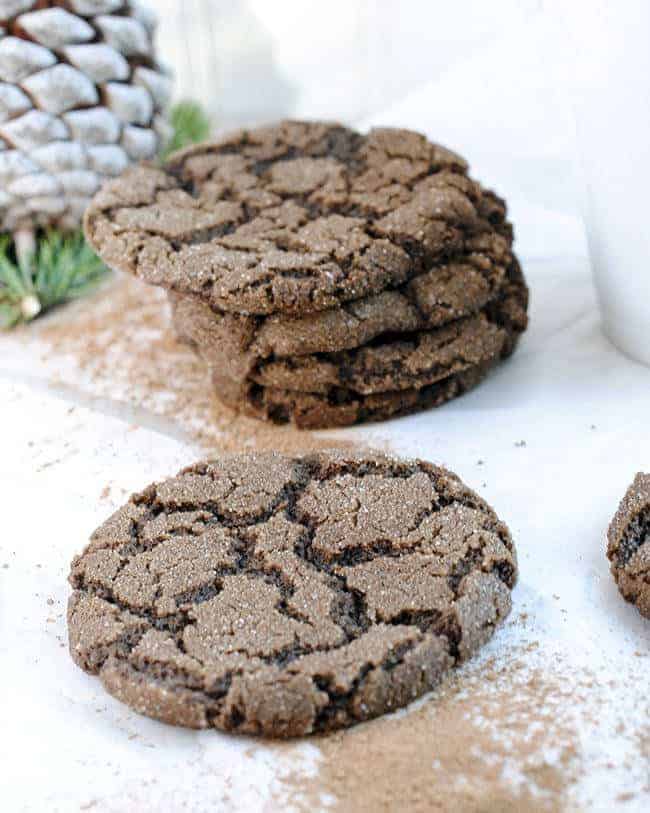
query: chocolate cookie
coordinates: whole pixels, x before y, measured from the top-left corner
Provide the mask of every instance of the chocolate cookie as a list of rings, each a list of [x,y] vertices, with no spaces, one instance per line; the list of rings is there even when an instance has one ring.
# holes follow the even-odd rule
[[[317,429],[350,426],[357,423],[379,421],[406,415],[440,406],[472,389],[483,380],[498,359],[494,358],[491,362],[480,364],[428,386],[366,395],[360,395],[348,389],[332,388],[326,393],[303,393],[298,391],[261,386],[250,382],[240,383],[213,373],[215,392],[221,401],[235,410],[256,418],[281,423],[291,422],[301,429]]]
[[[434,686],[446,670],[470,656],[486,641],[510,610],[510,591],[516,579],[516,559],[510,535],[489,506],[448,471],[426,463],[333,452],[292,459],[275,454],[244,455],[198,464],[136,495],[95,532],[86,551],[72,562],[68,618],[71,656],[82,669],[98,675],[109,692],[141,713],[178,725],[277,736],[294,736],[347,726],[405,705]]]
[[[266,386],[256,381],[248,366],[249,356],[240,366],[238,375],[233,373],[233,366],[228,364],[228,358],[237,355],[231,346],[225,351],[217,344],[206,339],[205,329],[210,323],[209,318],[187,322],[184,337],[209,363],[217,397],[233,409],[255,417],[280,423],[292,421],[300,428],[324,428],[334,426],[348,426],[358,422],[383,420],[439,406],[476,386],[496,363],[513,352],[520,334],[526,328],[528,293],[518,262],[513,259],[499,298],[486,309],[485,314],[473,320],[462,320],[430,333],[448,337],[467,326],[468,322],[485,320],[492,329],[498,326],[493,336],[492,354],[477,341],[473,347],[473,361],[467,353],[464,364],[459,364],[463,356],[454,355],[464,341],[457,336],[446,349],[443,341],[436,358],[447,362],[447,376],[439,376],[440,368],[430,367],[429,371],[432,381],[427,382],[426,375],[412,375],[398,366],[381,380],[397,381],[404,389],[362,394],[357,389],[364,389],[363,378],[360,385],[346,382],[347,386],[332,386],[319,393],[301,392],[293,381],[288,387]],[[375,349],[366,347],[359,350],[356,358],[372,357]],[[313,358],[299,356],[286,362],[287,373],[291,366]],[[402,346],[414,344],[407,333],[400,337]],[[338,359],[351,353],[332,354]],[[453,353],[445,359],[445,352],[451,348]],[[296,373],[295,382],[301,382],[300,376]],[[390,350],[383,359],[390,358]]]
[[[467,165],[460,157],[411,131],[379,128],[364,136],[336,124],[284,122],[274,126],[239,132],[219,142],[192,147],[173,156],[163,168],[141,166],[108,183],[97,195],[84,218],[87,238],[107,264],[177,292],[196,295],[220,310],[258,314],[286,313],[295,314],[323,310],[404,284],[444,258],[464,251],[465,241],[478,234],[500,234],[512,239],[503,201],[466,176]]]
[[[174,322],[178,336],[193,347],[220,379],[228,378],[241,383],[252,382],[263,386],[305,392],[324,393],[334,387],[342,387],[363,395],[382,392],[423,387],[475,366],[510,354],[526,321],[525,306],[521,308],[520,301],[526,290],[515,286],[511,295],[498,302],[489,312],[455,321],[434,330],[383,335],[366,345],[350,350],[289,357],[274,356],[264,359],[256,358],[250,351],[242,353],[232,346],[238,339],[232,334],[230,343],[220,328],[215,330],[210,310],[202,311],[203,306],[187,300],[178,303],[174,315]]]
[[[621,593],[626,600],[634,604],[643,616],[650,618],[650,474],[638,473],[634,481],[626,493],[609,527],[607,555],[611,563],[611,570]]]
[[[260,363],[250,376],[251,381],[265,387],[292,390],[309,393],[325,393],[334,388],[346,388],[356,393],[364,395],[424,387],[500,356],[506,342],[506,332],[482,315],[461,320],[432,331],[404,334],[359,348],[335,353],[271,360]]]
[[[289,358],[317,353],[330,353],[362,346],[384,334],[420,331],[441,326],[478,312],[491,302],[501,298],[511,265],[517,264],[506,239],[498,235],[485,235],[472,239],[469,253],[461,259],[439,265],[400,288],[348,303],[338,308],[299,317],[276,315],[266,317],[238,315],[214,310],[199,298],[171,294],[173,321],[179,336],[200,348],[207,362],[220,366],[223,374],[239,379],[249,376],[261,361],[270,358]],[[525,282],[519,270],[517,282],[524,296],[521,332],[526,322]]]

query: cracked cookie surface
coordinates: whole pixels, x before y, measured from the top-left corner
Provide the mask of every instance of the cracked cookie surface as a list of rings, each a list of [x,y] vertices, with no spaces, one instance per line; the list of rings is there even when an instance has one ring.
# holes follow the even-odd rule
[[[221,401],[234,410],[253,417],[278,423],[292,423],[300,429],[319,429],[350,426],[361,422],[376,422],[395,418],[438,407],[476,387],[487,375],[497,361],[496,357],[490,361],[472,367],[462,372],[454,374],[427,386],[363,395],[346,388],[331,388],[325,393],[303,393],[298,391],[264,386],[249,382],[234,382],[213,372],[212,378],[216,395]]]
[[[467,243],[467,252],[451,261],[439,264],[399,288],[343,304],[337,308],[295,317],[278,314],[265,317],[236,314],[213,309],[198,297],[169,293],[175,322],[181,327],[189,323],[201,332],[200,340],[221,356],[220,363],[228,363],[238,375],[254,366],[257,361],[272,357],[290,357],[322,352],[336,352],[361,346],[386,333],[432,329],[477,313],[500,296],[511,268],[516,262],[506,238],[494,234],[477,236]],[[519,273],[518,282],[522,291],[526,290],[523,274]],[[524,300],[522,307],[524,319],[527,304]]]
[[[506,344],[505,332],[481,314],[435,330],[405,335],[341,353],[273,360],[262,363],[251,375],[251,380],[260,385],[309,393],[325,393],[335,387],[345,388],[362,395],[424,387],[498,357]]]
[[[478,350],[483,343],[484,356],[492,353],[495,330],[480,320],[472,319],[482,312],[495,313],[497,325],[507,295],[517,310],[516,319],[508,318],[505,326],[508,336],[501,337],[506,343],[524,330],[527,324],[527,288],[516,259],[503,243],[498,261],[488,255],[484,240],[481,250],[477,249],[464,265],[460,263],[446,264],[409,283],[405,289],[385,292],[335,309],[300,318],[243,316],[215,311],[196,297],[171,295],[173,322],[179,337],[193,345],[208,363],[219,368],[222,374],[239,381],[249,376],[259,384],[322,392],[325,381],[318,382],[316,387],[298,371],[305,368],[328,367],[324,374],[330,385],[343,385],[342,376],[348,380],[361,379],[354,368],[365,367],[365,360],[352,358],[356,349],[372,342],[373,369],[377,369],[377,357],[396,354],[381,338],[389,334],[394,345],[398,334],[414,334],[426,331],[424,342],[430,344],[460,340],[460,336],[445,338],[445,334],[456,334],[461,324],[468,325],[472,334],[463,343]],[[417,360],[411,365],[404,356],[404,346],[401,355],[405,375],[419,373]],[[484,286],[479,296],[463,269],[477,277]],[[382,384],[376,382],[365,392],[381,391]],[[382,391],[399,387],[386,382]],[[470,262],[483,267],[483,277]],[[439,329],[439,339],[434,339],[433,329]],[[484,334],[484,343],[478,335],[479,326]],[[384,368],[395,364],[386,358]],[[485,281],[488,276],[493,277],[490,285]],[[513,291],[507,289],[512,281]]]
[[[526,311],[527,291],[523,280],[514,279],[512,291],[495,301],[491,308],[472,316],[459,319],[432,330],[380,334],[370,344],[336,352],[258,357],[255,350],[243,349],[235,332],[227,333],[222,322],[202,303],[184,298],[175,303],[173,321],[179,338],[192,346],[220,380],[231,379],[228,389],[234,393],[233,383],[240,382],[246,388],[249,382],[264,387],[307,393],[327,393],[334,388],[341,388],[362,395],[425,387],[456,374],[509,355],[527,322]]]
[[[256,379],[255,371],[266,365],[250,366],[250,357],[243,355],[241,363],[230,366],[228,359],[236,358],[236,350],[215,340],[210,330],[211,310],[204,319],[191,319],[182,326],[176,319],[177,331],[206,361],[211,372],[216,396],[231,408],[258,418],[279,423],[292,422],[300,428],[322,428],[351,425],[359,422],[384,420],[439,406],[477,386],[498,362],[512,353],[527,322],[528,292],[518,262],[513,260],[499,297],[479,317],[492,327],[494,343],[491,348],[478,340],[469,349],[465,341],[472,333],[462,333],[468,319],[431,331],[429,352],[422,354],[412,336],[405,334],[396,343],[385,345],[377,360],[387,375],[374,377],[389,384],[397,380],[402,389],[385,387],[383,391],[361,393],[364,384],[351,378],[342,386],[328,386],[320,392],[302,392],[296,387],[301,377],[296,373],[288,387],[268,386]],[[429,365],[427,373],[418,376],[400,366],[386,367],[386,361],[395,358],[396,348],[399,361],[403,362],[400,347],[412,350],[412,359]],[[332,354],[339,379],[342,368],[341,356],[359,359],[376,357],[379,347],[363,348],[357,353]],[[314,360],[312,356],[297,356],[280,367],[283,373]],[[436,335],[451,336],[460,331],[448,345],[436,349]],[[320,372],[333,370],[331,365],[320,368]],[[479,330],[474,332],[474,339],[482,335]],[[455,351],[464,346],[459,357]],[[447,375],[439,366],[447,366]]]
[[[405,705],[434,686],[446,670],[470,657],[490,636],[510,610],[510,591],[516,579],[516,558],[509,532],[490,507],[449,471],[423,462],[331,451],[293,459],[273,453],[241,455],[191,466],[172,479],[151,486],[135,496],[94,533],[86,550],[72,562],[70,581],[74,589],[68,609],[70,651],[77,665],[99,677],[109,692],[139,712],[178,725],[277,736],[294,736],[347,726]]]
[[[607,555],[611,563],[611,571],[621,593],[626,600],[634,604],[642,615],[650,619],[650,474],[638,473],[623,499],[609,527]]]
[[[244,384],[248,381],[262,386],[307,393],[327,393],[333,388],[346,388],[353,392],[363,395],[423,387],[498,357],[507,343],[507,332],[481,315],[459,321],[433,331],[405,334],[356,349],[335,353],[272,359],[258,362],[252,369],[232,374],[232,381]],[[180,323],[176,320],[178,336],[188,342],[212,369],[223,376],[229,367],[221,352],[211,353],[211,343],[205,341],[195,322]]]
[[[86,238],[108,265],[177,292],[195,295],[221,310],[251,314],[300,313],[324,310],[395,287],[425,272],[434,264],[465,250],[466,243],[479,235],[497,234],[513,240],[503,201],[468,177],[465,160],[413,131],[376,128],[364,136],[337,124],[284,121],[277,125],[235,133],[221,141],[192,147],[173,156],[162,168],[141,165],[103,187],[85,214]]]

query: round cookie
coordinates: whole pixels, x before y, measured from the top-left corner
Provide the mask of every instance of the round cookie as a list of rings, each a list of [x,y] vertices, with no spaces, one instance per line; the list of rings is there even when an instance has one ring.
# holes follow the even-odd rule
[[[269,358],[290,358],[318,353],[331,353],[362,346],[384,334],[428,330],[476,313],[500,297],[511,267],[515,262],[507,240],[499,235],[484,235],[472,239],[469,253],[462,258],[436,266],[400,288],[348,303],[338,308],[294,318],[280,315],[266,317],[243,316],[215,310],[198,298],[171,294],[173,322],[179,336],[200,348],[205,360],[220,367],[223,374],[238,379],[251,375],[260,362]],[[520,274],[521,287],[525,292],[525,284]]]
[[[228,406],[251,416],[280,423],[292,422],[300,428],[312,429],[351,425],[366,421],[379,421],[412,413],[439,406],[463,394],[481,382],[496,363],[513,352],[520,335],[527,325],[528,291],[516,258],[509,267],[507,280],[498,299],[485,310],[491,324],[499,325],[503,340],[501,352],[454,374],[428,385],[364,395],[347,388],[332,387],[326,393],[305,393],[293,389],[262,386],[249,378],[233,377],[226,364],[209,363],[216,396]],[[209,347],[204,344],[198,352],[210,359]]]
[[[638,473],[623,499],[609,527],[607,555],[611,563],[611,571],[621,593],[626,600],[634,604],[642,615],[650,619],[650,474]]]
[[[424,387],[498,357],[506,344],[506,332],[481,314],[474,317],[463,319],[432,331],[404,334],[362,347],[333,354],[323,354],[286,359],[273,359],[260,363],[250,376],[251,381],[262,386],[311,393],[326,393],[333,388],[346,388],[353,392],[364,395]]]
[[[319,429],[350,426],[357,423],[381,421],[414,413],[440,406],[472,389],[482,381],[496,362],[496,358],[490,362],[481,364],[427,386],[366,395],[360,395],[348,389],[332,389],[325,393],[303,393],[299,391],[265,387],[249,382],[235,382],[227,378],[222,378],[214,371],[212,376],[216,394],[221,401],[234,410],[259,419],[282,423],[290,422],[302,429]]]
[[[250,382],[271,389],[324,394],[340,388],[362,395],[421,388],[510,354],[522,329],[526,324],[526,289],[515,278],[511,288],[504,286],[504,295],[489,312],[458,320],[433,330],[381,336],[369,345],[339,352],[260,359],[253,365],[251,354],[239,354],[225,341],[218,341],[209,319],[192,318],[193,307],[176,311],[175,325],[180,339],[190,344],[207,363],[219,381],[231,379],[229,403],[237,400],[235,384],[242,384],[246,388]]]
[[[143,165],[104,185],[85,214],[85,233],[90,243],[108,265],[174,291],[198,296],[216,308],[237,313],[302,313],[323,310],[397,286],[427,270],[435,262],[463,251],[465,240],[477,234],[500,234],[512,239],[503,202],[466,176],[467,165],[461,158],[412,131],[377,128],[365,136],[336,124],[284,121],[278,125],[236,133],[221,141],[192,147],[173,156],[162,168]]]
[[[450,472],[427,463],[333,451],[292,459],[274,453],[241,455],[191,466],[175,477],[138,493],[93,534],[90,544],[72,563],[68,622],[71,655],[80,668],[97,675],[110,693],[141,713],[176,725],[276,736],[296,736],[350,725],[405,705],[434,686],[445,671],[472,655],[491,635],[510,610],[510,591],[516,579],[516,558],[510,535],[490,507]]]

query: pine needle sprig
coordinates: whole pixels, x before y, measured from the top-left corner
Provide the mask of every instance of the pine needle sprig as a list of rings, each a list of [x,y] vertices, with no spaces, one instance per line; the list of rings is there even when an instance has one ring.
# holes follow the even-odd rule
[[[163,153],[163,160],[173,152],[186,146],[206,140],[209,136],[211,131],[211,120],[199,103],[187,100],[179,102],[172,107],[170,114],[170,122],[173,129],[173,136],[167,144]]]
[[[0,237],[0,328],[10,328],[22,322],[28,322],[41,313],[57,305],[81,296],[91,290],[104,277],[108,270],[85,241],[82,232],[65,234],[52,230],[44,232],[38,241],[35,252],[19,260],[16,255],[13,239],[8,235]]]

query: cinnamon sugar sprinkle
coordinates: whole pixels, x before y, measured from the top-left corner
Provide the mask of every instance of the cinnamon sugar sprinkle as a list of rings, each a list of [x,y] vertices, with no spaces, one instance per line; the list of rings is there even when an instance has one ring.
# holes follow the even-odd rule
[[[595,669],[570,664],[563,655],[526,639],[521,615],[507,623],[485,650],[460,669],[449,673],[439,688],[408,708],[354,728],[312,740],[320,752],[316,776],[304,776],[297,769],[285,779],[282,808],[304,812],[319,809],[340,813],[365,813],[402,810],[417,813],[561,813],[586,810],[608,810],[612,800],[604,790],[620,785],[620,772],[628,774],[631,790],[626,795],[630,810],[639,810],[650,791],[650,773],[645,755],[647,781],[643,781],[644,747],[629,710],[612,708],[608,683],[600,682]],[[600,790],[583,791],[590,774],[601,776]],[[291,746],[278,745],[280,753]]]
[[[330,798],[333,811],[437,811],[547,813],[568,809],[563,803],[565,792],[580,771],[575,732],[562,713],[561,705],[568,701],[565,691],[544,677],[542,670],[525,671],[520,662],[502,665],[490,660],[480,669],[451,674],[442,687],[414,709],[368,724],[321,741],[322,761],[317,783],[295,787],[294,799],[298,810],[316,809]],[[553,761],[544,754],[553,751]]]

